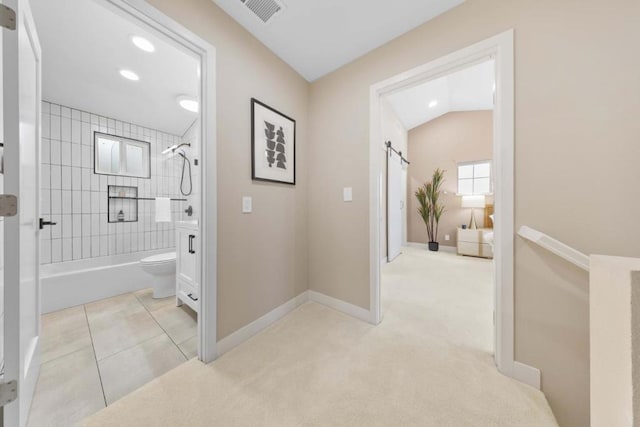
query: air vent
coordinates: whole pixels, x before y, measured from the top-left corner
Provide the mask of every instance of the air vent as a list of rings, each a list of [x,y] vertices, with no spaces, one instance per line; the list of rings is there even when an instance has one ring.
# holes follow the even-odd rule
[[[269,22],[272,18],[284,10],[284,6],[281,2],[274,0],[241,0],[242,3],[261,20],[265,24]]]

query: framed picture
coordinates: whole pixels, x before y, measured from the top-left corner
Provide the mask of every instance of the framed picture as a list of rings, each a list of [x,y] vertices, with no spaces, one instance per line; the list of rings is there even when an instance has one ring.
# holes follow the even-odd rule
[[[296,123],[293,119],[257,100],[252,98],[252,180],[258,180],[295,185],[296,171],[296,155],[295,151]]]

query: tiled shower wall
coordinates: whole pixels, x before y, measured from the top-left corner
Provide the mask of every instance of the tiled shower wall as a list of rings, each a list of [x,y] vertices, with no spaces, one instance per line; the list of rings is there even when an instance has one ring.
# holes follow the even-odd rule
[[[41,263],[45,264],[174,247],[174,223],[155,223],[154,201],[138,201],[138,222],[108,223],[108,185],[137,186],[139,197],[161,197],[182,198],[179,188],[182,160],[179,156],[169,157],[160,154],[166,147],[181,142],[182,137],[161,132],[156,130],[47,102],[42,103],[41,216],[58,224],[41,230]],[[95,131],[150,142],[151,179],[100,175],[93,173],[93,135]],[[171,202],[173,220],[181,220],[187,202]]]

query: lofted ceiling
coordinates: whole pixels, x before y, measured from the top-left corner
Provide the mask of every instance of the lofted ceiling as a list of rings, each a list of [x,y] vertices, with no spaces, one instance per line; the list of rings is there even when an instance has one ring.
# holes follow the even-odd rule
[[[313,81],[333,71],[463,2],[462,0],[281,0],[284,9],[275,15],[265,25],[245,4],[257,4],[263,12],[273,0],[212,0],[220,7],[282,59],[309,81]]]
[[[495,69],[494,60],[490,60],[461,70],[456,72],[402,91],[389,95],[387,99],[392,108],[407,130],[414,128],[449,112],[458,111],[492,110],[494,105],[493,97],[494,93]]]
[[[93,0],[30,0],[42,49],[43,65],[42,87],[44,100],[179,135],[183,134],[197,117],[196,113],[188,112],[179,106],[176,98],[181,95],[196,97],[199,91],[198,60],[173,44],[152,29],[118,14]],[[135,35],[147,38],[155,47],[155,51],[150,53],[142,51],[133,45],[130,38]],[[140,77],[139,81],[126,80],[118,72],[122,69],[132,70]]]

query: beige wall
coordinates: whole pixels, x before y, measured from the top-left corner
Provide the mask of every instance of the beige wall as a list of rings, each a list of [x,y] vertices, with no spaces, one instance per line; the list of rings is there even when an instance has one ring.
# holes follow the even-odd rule
[[[471,209],[461,207],[461,197],[457,196],[457,165],[461,162],[488,160],[492,159],[493,141],[493,111],[471,111],[469,112],[452,112],[439,117],[409,131],[408,138],[408,152],[409,158],[407,198],[408,204],[408,240],[412,242],[427,243],[426,225],[417,211],[418,207],[415,193],[425,182],[431,180],[433,171],[438,168],[445,170],[445,180],[442,187],[444,193],[441,198],[445,208],[439,226],[439,243],[444,246],[456,246],[457,227],[470,222]],[[483,209],[476,209],[475,214],[478,227],[482,227],[484,216]],[[492,203],[492,197],[486,197],[487,203]],[[445,241],[446,234],[450,235],[451,240]]]
[[[307,255],[307,176],[309,84],[221,10],[210,0],[150,0],[151,4],[215,46],[217,53],[217,133],[218,153],[218,339],[222,338],[308,289]],[[250,97],[255,97],[297,120],[296,159],[297,183],[295,187],[277,184],[255,183],[251,181],[250,120]],[[253,214],[241,214],[241,196],[253,196]]]
[[[640,1],[628,0],[605,2],[597,0],[469,0],[456,8],[312,84],[311,88],[309,162],[309,273],[310,288],[365,308],[369,307],[369,153],[369,87],[375,83],[506,30],[515,28],[515,107],[516,227],[525,224],[539,229],[587,253],[640,256],[640,228],[636,227],[640,213],[640,167],[640,121],[635,117],[640,109],[640,55],[636,55],[640,31]],[[585,426],[589,424],[588,274],[515,236],[515,359],[542,369],[542,385],[561,426]],[[341,203],[343,186],[354,186],[354,203]],[[324,155],[329,149],[341,153],[328,164]]]

